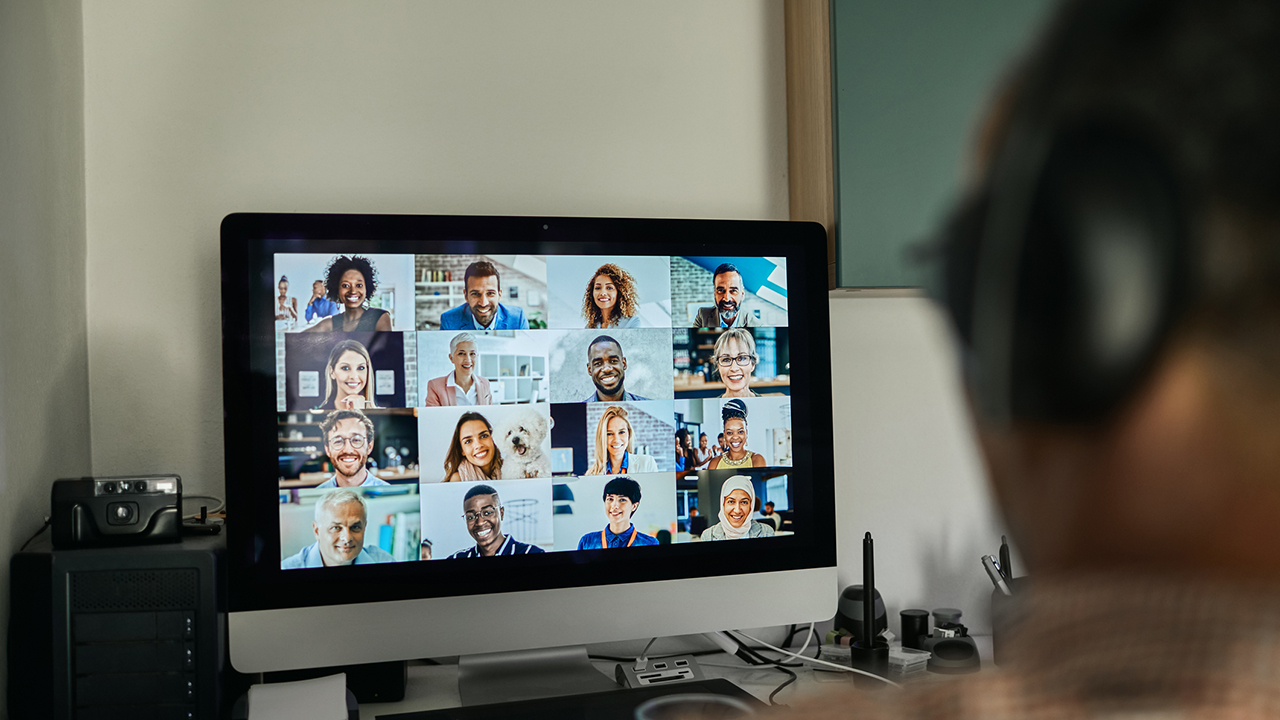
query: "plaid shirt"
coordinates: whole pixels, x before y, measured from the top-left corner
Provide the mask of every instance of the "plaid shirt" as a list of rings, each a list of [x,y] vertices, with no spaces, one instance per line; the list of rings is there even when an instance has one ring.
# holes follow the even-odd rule
[[[1168,578],[1081,577],[1038,585],[1020,609],[1017,635],[1001,641],[1001,668],[986,666],[977,674],[908,684],[906,690],[821,697],[794,707],[786,716],[818,720],[823,718],[980,719],[986,720],[1094,718],[1147,720],[1229,718],[1280,718],[1280,587],[1273,585],[1191,583]]]

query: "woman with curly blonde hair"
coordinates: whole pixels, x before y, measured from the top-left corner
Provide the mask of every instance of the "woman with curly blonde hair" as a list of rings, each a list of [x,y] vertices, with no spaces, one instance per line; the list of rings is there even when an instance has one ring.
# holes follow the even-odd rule
[[[658,472],[656,459],[651,456],[633,452],[634,446],[634,432],[626,409],[618,406],[610,406],[604,410],[598,423],[595,445],[595,456],[590,468],[586,471],[585,475],[606,475],[647,473]]]
[[[589,282],[584,295],[583,314],[589,328],[631,328],[640,327],[640,319],[637,315],[639,308],[639,297],[634,279],[627,271],[612,263],[606,263],[598,268]]]

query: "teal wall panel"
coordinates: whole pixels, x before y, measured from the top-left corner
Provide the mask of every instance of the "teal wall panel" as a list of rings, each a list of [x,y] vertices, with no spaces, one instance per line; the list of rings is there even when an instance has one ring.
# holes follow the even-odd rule
[[[841,287],[909,287],[922,285],[925,271],[907,258],[908,247],[932,235],[960,193],[971,141],[982,114],[1000,79],[1050,14],[1051,0],[832,0],[833,105],[835,113],[837,280]]]

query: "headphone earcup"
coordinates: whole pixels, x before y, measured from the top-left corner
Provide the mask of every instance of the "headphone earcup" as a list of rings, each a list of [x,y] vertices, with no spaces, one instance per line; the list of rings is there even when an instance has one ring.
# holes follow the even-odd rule
[[[1095,126],[1060,134],[1053,139],[1036,184],[1030,211],[1020,213],[1026,218],[1016,270],[1010,345],[1009,414],[1012,418],[1061,423],[1086,423],[1100,420],[1118,408],[1143,379],[1182,308],[1188,283],[1186,235],[1176,181],[1161,153],[1131,135]],[[992,212],[1001,212],[1000,197],[992,197]]]

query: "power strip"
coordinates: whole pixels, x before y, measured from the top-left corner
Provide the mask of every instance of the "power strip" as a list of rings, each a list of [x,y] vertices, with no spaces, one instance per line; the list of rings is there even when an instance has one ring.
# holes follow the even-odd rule
[[[618,663],[615,675],[617,682],[625,687],[632,688],[706,679],[693,655],[682,655],[648,660],[637,670],[638,662]]]

